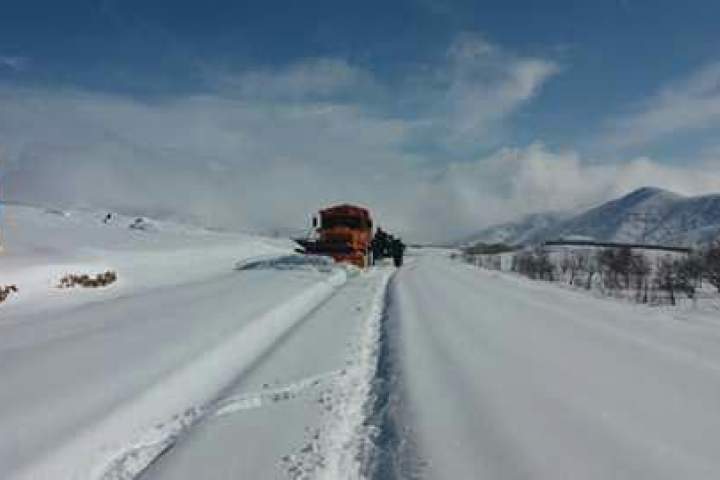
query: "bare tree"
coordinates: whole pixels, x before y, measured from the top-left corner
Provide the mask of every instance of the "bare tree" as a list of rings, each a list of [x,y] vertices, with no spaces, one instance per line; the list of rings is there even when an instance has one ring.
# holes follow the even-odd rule
[[[514,256],[512,264],[513,270],[532,279],[555,281],[555,267],[551,260],[547,251],[543,247],[539,247],[532,251],[524,251]]]
[[[598,252],[597,259],[602,277],[604,287],[610,290],[622,288],[621,278],[625,279],[625,288],[629,282],[628,277],[629,266],[631,255],[630,249],[622,249],[618,250],[613,248],[607,248]]]
[[[575,286],[578,274],[586,270],[587,264],[589,257],[586,253],[579,251],[575,251],[570,254],[567,258],[567,263],[566,267],[569,275],[568,283]]]
[[[555,267],[550,259],[548,251],[543,248],[537,248],[533,253],[535,264],[536,274],[541,280],[555,281]]]
[[[676,296],[675,294],[677,282],[675,270],[675,265],[671,258],[667,257],[659,258],[656,272],[656,279],[655,281],[658,289],[667,292],[669,299],[671,305],[676,306]]]
[[[709,248],[705,254],[704,263],[705,276],[712,285],[720,292],[720,241],[719,241]]]
[[[649,285],[649,277],[652,271],[650,263],[643,254],[636,254],[632,256],[629,271],[635,280],[636,300],[637,302],[648,303]]]
[[[691,298],[695,299],[696,290],[700,287],[705,268],[704,262],[701,255],[691,254],[686,257],[675,261],[675,266],[677,281],[677,288]]]
[[[612,290],[615,286],[613,275],[614,275],[612,267],[611,267],[614,261],[614,251],[609,248],[597,251],[596,260],[602,280],[602,285],[606,288]]]
[[[573,262],[573,255],[569,252],[564,252],[563,258],[561,260],[559,265],[561,274],[563,278],[567,278],[567,273],[571,270],[571,266]],[[572,284],[572,279],[570,279],[568,283]]]
[[[527,276],[531,278],[535,278],[535,264],[532,252],[528,251],[524,251],[514,256],[513,263],[513,270],[523,275]]]
[[[611,267],[614,271],[616,276],[623,280],[623,286],[626,290],[630,288],[631,274],[632,266],[634,259],[634,255],[632,251],[629,247],[621,247],[615,254]]]
[[[583,254],[584,259],[584,269],[586,273],[586,284],[585,286],[587,290],[591,290],[595,276],[600,269],[598,259],[596,255]]]

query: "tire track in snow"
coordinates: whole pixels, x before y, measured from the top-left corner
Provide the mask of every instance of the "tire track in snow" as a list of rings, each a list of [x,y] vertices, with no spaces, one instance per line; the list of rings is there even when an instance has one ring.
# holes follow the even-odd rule
[[[143,478],[148,469],[174,448],[174,446],[186,436],[192,434],[192,430],[208,418],[230,415],[243,411],[266,407],[277,402],[291,400],[302,395],[307,395],[322,388],[335,381],[348,372],[343,369],[315,375],[290,383],[236,396],[223,397],[206,407],[188,410],[185,415],[173,420],[170,425],[160,425],[155,428],[159,431],[155,437],[150,432],[144,439],[144,443],[139,444],[118,457],[103,475],[102,480],[127,480],[135,478]]]
[[[290,478],[297,479],[314,478],[320,480],[358,480],[366,478],[365,457],[374,434],[374,427],[367,421],[372,413],[369,409],[372,404],[374,379],[377,373],[382,321],[389,282],[395,269],[380,268],[369,273],[381,277],[374,283],[370,310],[364,321],[360,334],[357,351],[352,355],[353,359],[345,374],[338,377],[320,399],[330,418],[316,435],[312,445],[298,455],[289,455],[283,459],[284,467]]]
[[[337,270],[326,279],[316,284],[249,323],[212,350],[184,366],[158,384],[128,402],[110,415],[79,435],[73,440],[38,462],[27,466],[10,478],[18,479],[54,478],[119,480],[135,478],[157,458],[174,445],[178,438],[204,417],[229,385],[275,345],[291,330],[334,294],[348,280],[345,270]]]
[[[171,444],[162,449],[154,448],[159,452],[146,466],[139,476],[129,478],[145,478],[145,472],[151,477],[151,467],[173,449],[176,444],[192,436],[195,428],[208,419],[266,407],[277,403],[303,398],[319,405],[325,420],[315,427],[307,426],[307,441],[302,448],[279,458],[279,465],[292,479],[362,479],[360,453],[369,435],[365,422],[372,383],[377,362],[379,331],[387,283],[393,271],[389,269],[378,269],[362,275],[367,279],[367,293],[359,297],[368,303],[369,311],[359,318],[360,324],[358,334],[343,368],[303,378],[287,384],[259,389],[255,392],[231,396],[223,396],[186,429],[171,439]],[[261,363],[266,356],[272,356],[274,348],[264,354],[256,363]],[[313,311],[307,316],[307,320],[315,319]]]
[[[319,389],[326,385],[335,381],[342,376],[348,373],[346,369],[342,369],[304,378],[298,381],[277,387],[265,389],[259,392],[250,393],[231,397],[224,399],[217,404],[212,414],[215,417],[219,417],[236,413],[236,412],[260,408],[270,403],[292,399],[311,390]]]
[[[396,347],[395,340],[400,333],[396,320],[391,316],[392,308],[394,283],[399,280],[396,274],[389,284],[383,306],[378,345],[377,364],[372,384],[372,390],[367,406],[368,414],[365,423],[368,433],[366,447],[363,453],[362,478],[370,480],[420,479],[422,472],[423,462],[416,456],[412,431],[402,419],[402,407],[405,397],[402,385],[400,368],[396,358]]]
[[[133,448],[121,455],[105,472],[100,480],[128,480],[145,478],[144,474],[158,461],[169,452],[200,423],[211,417],[229,415],[245,410],[259,408],[278,401],[288,400],[322,387],[335,378],[346,374],[346,369],[316,375],[254,393],[232,396],[227,396],[227,392],[232,390],[240,374],[211,401],[206,405],[188,410],[178,421],[175,416],[169,425],[155,427],[165,432],[160,438],[146,443],[138,448]],[[347,273],[339,284],[335,285],[335,289],[319,301],[286,330],[264,351],[245,367],[243,373],[251,370],[280,346],[287,337],[309,319],[324,305],[337,295],[341,288],[346,285]],[[336,270],[335,275],[345,271],[334,268],[327,271]],[[334,283],[332,278],[321,283]]]

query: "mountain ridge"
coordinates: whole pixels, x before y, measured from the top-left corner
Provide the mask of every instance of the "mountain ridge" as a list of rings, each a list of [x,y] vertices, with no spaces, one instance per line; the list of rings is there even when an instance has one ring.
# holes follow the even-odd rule
[[[708,194],[696,196],[687,196],[656,187],[642,187],[622,196],[576,214],[552,212],[530,214],[515,222],[509,222],[489,227],[466,239],[462,244],[489,243],[505,243],[513,245],[530,245],[558,239],[578,239],[626,243],[646,243],[684,246],[708,243],[720,238],[720,194]]]

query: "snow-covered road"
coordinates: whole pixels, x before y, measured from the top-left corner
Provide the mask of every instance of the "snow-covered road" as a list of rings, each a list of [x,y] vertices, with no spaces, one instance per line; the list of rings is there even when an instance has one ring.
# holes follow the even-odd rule
[[[160,436],[170,433],[197,414],[193,409],[206,405],[299,321],[344,282],[345,273],[237,271],[209,281],[172,288],[151,290],[141,294],[65,310],[52,315],[36,314],[19,318],[3,326],[0,347],[0,377],[3,385],[0,391],[0,462],[4,472],[14,472],[25,478],[87,478],[94,475],[111,459],[146,439],[148,426],[156,427]]]
[[[375,480],[400,478],[455,479],[711,479],[720,478],[720,323],[716,312],[643,307],[479,269],[452,259],[443,250],[414,251],[400,271],[386,264],[363,273],[288,254],[290,242],[158,224],[152,232],[129,231],[126,218],[106,226],[91,211],[61,215],[19,206],[13,211],[19,226],[0,261],[5,282],[17,283],[20,291],[0,306],[0,478],[92,480],[126,479],[163,480],[246,478],[335,479]],[[70,271],[98,272],[102,267],[118,270],[119,282],[105,289],[56,289],[59,276]]]
[[[394,432],[378,457],[383,468],[379,478],[532,479],[711,479],[720,477],[720,331],[717,324],[679,320],[664,312],[603,299],[484,271],[438,256],[425,256],[403,268],[392,282],[387,330],[394,378],[392,409],[383,420],[384,428]]]
[[[139,232],[126,226],[132,219],[117,217],[111,225],[100,221],[105,215],[90,211],[51,212],[31,207],[11,207],[8,213],[18,220],[0,262],[3,283],[17,284],[20,290],[0,306],[0,479],[131,479],[143,474],[151,478],[282,478],[324,474],[328,478],[346,478],[362,468],[357,455],[376,362],[376,351],[386,283],[393,269],[384,266],[367,272],[335,265],[327,259],[290,255],[292,242],[157,223],[152,230]],[[106,269],[118,271],[118,283],[99,289],[57,289],[60,277],[68,272],[95,273]]]
[[[207,418],[180,439],[173,449],[156,461],[143,475],[143,479],[175,480],[179,479],[282,478],[359,479],[364,466],[358,455],[370,433],[363,428],[377,361],[376,353],[386,284],[393,268],[380,268],[354,277],[331,298],[304,320],[302,324],[236,382]]]

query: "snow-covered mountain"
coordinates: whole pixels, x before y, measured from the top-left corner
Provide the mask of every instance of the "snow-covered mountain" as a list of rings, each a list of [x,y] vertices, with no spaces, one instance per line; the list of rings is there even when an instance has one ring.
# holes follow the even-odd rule
[[[602,241],[683,245],[710,242],[720,237],[720,194],[689,197],[658,188],[643,187],[620,198],[573,216],[564,216],[560,214],[541,214],[525,217],[522,221],[491,227],[472,237],[473,242],[493,243],[498,242],[521,245],[557,239],[581,238]]]
[[[492,226],[485,229],[464,239],[460,243],[463,245],[473,245],[478,243],[495,244],[499,243],[512,244],[520,244],[533,243],[536,238],[541,238],[554,227],[570,217],[572,214],[560,212],[548,212],[528,215],[515,222],[509,222]]]

